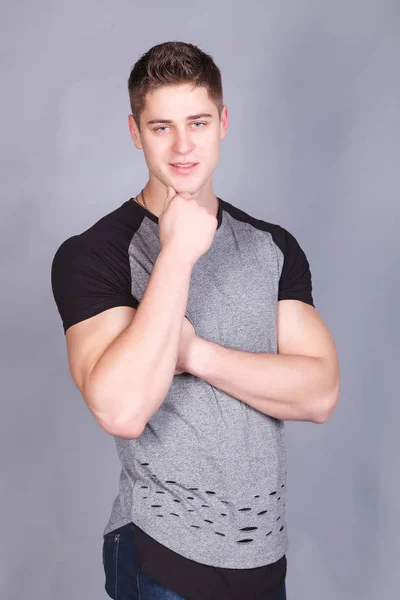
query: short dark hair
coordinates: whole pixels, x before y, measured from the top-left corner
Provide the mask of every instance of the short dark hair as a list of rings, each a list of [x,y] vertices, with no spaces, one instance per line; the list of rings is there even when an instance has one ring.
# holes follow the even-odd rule
[[[190,43],[171,41],[155,45],[142,55],[132,68],[128,81],[128,88],[131,108],[133,117],[140,131],[140,115],[144,109],[145,97],[148,92],[164,85],[191,83],[195,86],[203,86],[207,89],[209,96],[218,108],[218,112],[220,119],[223,105],[223,95],[221,74],[211,55],[205,53],[198,47]]]

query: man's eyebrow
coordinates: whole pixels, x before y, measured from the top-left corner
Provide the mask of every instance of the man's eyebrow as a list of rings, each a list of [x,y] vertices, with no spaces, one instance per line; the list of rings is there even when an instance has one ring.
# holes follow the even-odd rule
[[[200,113],[202,114],[192,115],[187,117],[187,120],[193,120],[203,118],[213,118],[213,115],[212,115],[208,113]],[[154,119],[147,122],[147,125],[155,124],[159,123],[170,124],[174,122],[172,120],[162,119]]]

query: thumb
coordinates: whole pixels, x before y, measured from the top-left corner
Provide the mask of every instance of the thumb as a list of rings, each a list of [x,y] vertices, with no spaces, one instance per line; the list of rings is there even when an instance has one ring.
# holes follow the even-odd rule
[[[168,206],[173,197],[177,195],[177,193],[173,187],[174,186],[168,185],[167,188],[167,195],[164,204],[164,211]]]

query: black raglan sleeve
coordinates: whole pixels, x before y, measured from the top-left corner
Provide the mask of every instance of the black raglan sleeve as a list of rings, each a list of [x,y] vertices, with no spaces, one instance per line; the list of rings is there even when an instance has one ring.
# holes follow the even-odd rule
[[[279,287],[278,300],[293,299],[302,301],[311,305],[315,308],[312,295],[312,278],[309,263],[305,254],[295,237],[285,229],[279,226],[279,244],[284,256],[284,261],[279,283]]]
[[[131,294],[129,259],[126,252],[126,256],[112,244],[103,244],[85,240],[79,235],[70,238],[63,242],[56,252],[51,265],[51,284],[54,298],[63,324],[64,334],[69,327],[113,307],[126,306],[137,308],[138,302]]]

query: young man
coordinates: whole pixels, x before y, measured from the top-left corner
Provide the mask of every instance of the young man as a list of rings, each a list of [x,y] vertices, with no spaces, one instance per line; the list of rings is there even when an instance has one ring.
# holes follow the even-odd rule
[[[211,57],[192,44],[169,42],[152,47],[133,67],[128,84],[132,112],[128,124],[136,148],[143,150],[150,176],[143,190],[95,223],[91,228],[66,240],[57,251],[52,264],[52,289],[63,322],[71,375],[99,426],[114,436],[121,464],[120,487],[104,532],[103,558],[108,596],[121,600],[154,598],[280,600],[286,598],[285,583],[288,540],[285,520],[286,474],[284,419],[325,423],[338,401],[339,379],[337,352],[329,331],[313,306],[310,268],[306,256],[293,235],[280,226],[256,218],[214,195],[212,179],[228,124],[228,108],[223,104],[220,72]]]

